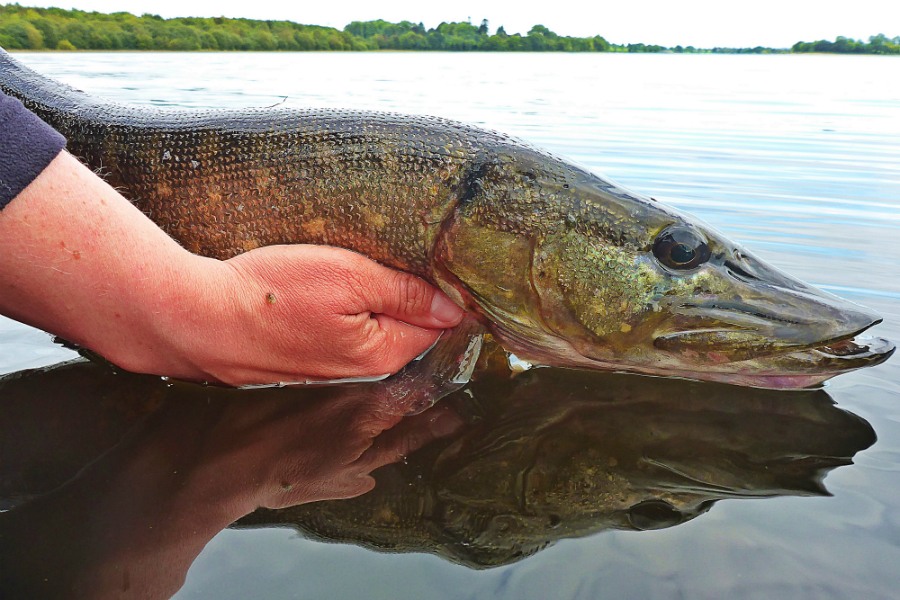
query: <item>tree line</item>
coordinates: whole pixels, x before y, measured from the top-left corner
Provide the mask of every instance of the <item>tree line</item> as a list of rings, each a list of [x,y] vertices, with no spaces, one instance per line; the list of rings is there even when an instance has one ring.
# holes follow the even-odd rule
[[[825,40],[821,40],[814,42],[798,42],[791,48],[792,52],[809,52],[855,54],[890,54],[895,55],[900,54],[900,35],[889,39],[883,33],[869,37],[868,43],[840,36],[833,42]]]
[[[491,35],[488,21],[484,20],[477,26],[467,22],[443,23],[431,29],[409,21],[393,23],[382,20],[352,22],[342,30],[287,21],[216,18],[180,18],[166,19],[150,14],[138,16],[125,12],[108,14],[55,8],[30,8],[14,4],[0,5],[0,47],[8,49],[39,50],[104,50],[317,51],[417,50],[424,51],[552,51],[577,52],[677,52],[768,53],[789,51],[762,47],[697,49],[691,46],[669,48],[658,45],[638,43],[623,45],[611,43],[601,36],[585,37],[562,36],[539,24],[532,27],[526,35],[507,33],[502,25]],[[889,39],[879,34],[866,43],[839,37],[835,42],[797,42],[790,52],[834,52],[900,54],[900,38]]]

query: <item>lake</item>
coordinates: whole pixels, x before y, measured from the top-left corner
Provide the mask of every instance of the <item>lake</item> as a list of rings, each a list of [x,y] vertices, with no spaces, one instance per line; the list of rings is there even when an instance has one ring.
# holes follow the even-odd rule
[[[470,387],[447,398],[424,425],[407,457],[375,470],[376,488],[361,497],[259,511],[224,529],[235,518],[224,501],[248,493],[225,484],[243,468],[266,474],[293,452],[258,440],[324,439],[301,459],[322,466],[366,440],[330,407],[343,406],[344,415],[366,415],[376,398],[338,390],[217,390],[114,372],[85,362],[8,377],[0,383],[0,508],[30,506],[34,524],[51,523],[54,535],[35,538],[35,554],[70,562],[84,551],[75,541],[83,523],[117,530],[97,552],[140,556],[146,570],[178,571],[146,530],[115,527],[154,515],[182,541],[176,548],[203,547],[183,581],[168,582],[153,593],[181,598],[773,598],[895,598],[900,576],[900,362],[896,355],[883,365],[838,377],[817,391],[777,393],[662,379],[541,369],[511,379],[489,365]],[[877,311],[885,320],[872,333],[900,341],[900,64],[895,57],[802,55],[444,54],[446,53],[282,53],[70,53],[18,54],[23,63],[86,91],[123,101],[164,106],[215,107],[292,105],[373,109],[444,116],[507,132],[569,157],[629,187],[692,213],[789,273]],[[200,470],[223,491],[186,503],[190,482],[140,479],[136,465],[154,464],[153,452],[172,452],[199,436],[224,450]],[[5,319],[0,324],[0,374],[50,365],[76,357],[43,333]],[[228,445],[246,433],[252,441],[241,450]],[[122,505],[135,510],[131,522],[121,516]],[[64,484],[46,500],[28,500]]]

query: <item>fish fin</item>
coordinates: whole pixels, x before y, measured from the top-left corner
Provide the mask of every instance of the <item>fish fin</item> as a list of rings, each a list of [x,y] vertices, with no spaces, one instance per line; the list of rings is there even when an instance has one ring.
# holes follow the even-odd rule
[[[438,400],[463,387],[469,382],[476,365],[482,346],[484,329],[475,319],[468,317],[452,330],[446,330],[431,349],[407,365],[396,374],[378,383],[399,404],[408,407],[407,414],[417,414],[434,405]]]

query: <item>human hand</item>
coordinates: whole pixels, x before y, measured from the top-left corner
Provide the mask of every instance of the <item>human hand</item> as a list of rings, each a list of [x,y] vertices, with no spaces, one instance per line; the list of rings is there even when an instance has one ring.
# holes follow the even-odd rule
[[[197,340],[213,353],[194,358],[212,379],[232,384],[285,382],[383,376],[394,372],[430,347],[445,328],[453,327],[461,321],[464,312],[440,291],[410,274],[389,269],[354,252],[323,246],[298,245],[261,247],[221,263],[221,297],[231,300],[225,315],[217,316],[230,327],[217,326],[202,332],[212,336],[211,340]]]
[[[203,259],[196,276],[185,279],[190,285],[166,304],[171,310],[158,313],[154,320],[159,337],[169,346],[151,360],[166,360],[160,367],[133,365],[134,370],[165,373],[188,379],[215,381],[236,385],[385,376],[394,372],[430,347],[445,328],[457,326],[464,313],[442,293],[419,278],[383,266],[357,253],[326,246],[295,245],[258,248],[224,262]],[[127,359],[116,363],[129,368]]]

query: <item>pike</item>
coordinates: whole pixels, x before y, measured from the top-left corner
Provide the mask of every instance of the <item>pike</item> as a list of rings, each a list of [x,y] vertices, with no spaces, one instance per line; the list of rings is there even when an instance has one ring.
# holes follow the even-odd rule
[[[856,336],[881,320],[866,309],[826,293],[778,271],[696,219],[626,189],[575,164],[509,136],[441,118],[346,110],[276,108],[229,110],[179,110],[130,106],[101,100],[35,73],[0,50],[0,89],[18,99],[67,138],[69,151],[103,176],[170,235],[190,251],[223,260],[259,246],[296,243],[327,244],[357,251],[388,266],[410,272],[440,287],[518,357],[539,365],[610,370],[782,389],[812,386],[843,372],[884,362],[895,348],[888,340]]]

